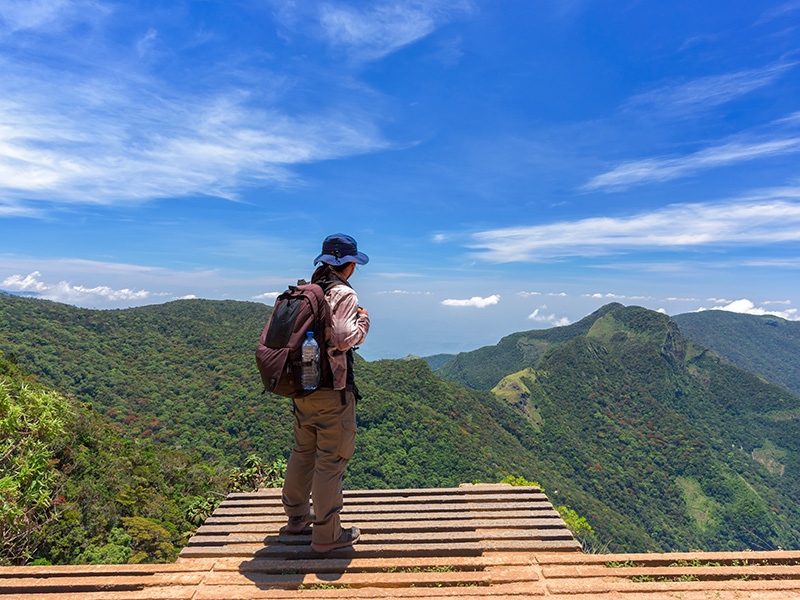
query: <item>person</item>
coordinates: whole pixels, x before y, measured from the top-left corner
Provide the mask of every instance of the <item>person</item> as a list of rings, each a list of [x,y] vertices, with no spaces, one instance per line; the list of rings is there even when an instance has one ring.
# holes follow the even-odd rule
[[[311,280],[323,288],[330,309],[331,323],[327,352],[330,372],[323,370],[318,389],[306,397],[294,399],[294,443],[286,471],[281,501],[289,522],[281,530],[286,533],[295,534],[311,532],[313,551],[324,553],[334,549],[352,546],[360,538],[358,527],[341,528],[340,513],[343,506],[342,481],[347,465],[354,452],[356,428],[356,402],[359,397],[353,374],[353,348],[363,342],[370,325],[368,312],[359,306],[356,293],[348,282],[358,265],[365,265],[370,258],[358,250],[356,241],[350,235],[334,234],[324,240],[321,253],[314,261],[316,268]],[[309,494],[313,503],[313,513],[309,501]]]

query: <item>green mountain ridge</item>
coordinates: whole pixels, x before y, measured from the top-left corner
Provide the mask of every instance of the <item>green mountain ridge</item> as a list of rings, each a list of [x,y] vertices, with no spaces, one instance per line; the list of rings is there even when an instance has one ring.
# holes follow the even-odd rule
[[[758,375],[771,382],[780,385],[796,395],[800,395],[800,322],[787,320],[773,315],[750,315],[718,310],[711,310],[677,315],[673,319],[686,337],[712,350],[735,366]]]
[[[571,326],[509,335],[496,346],[458,355],[440,368],[441,378],[421,359],[358,361],[357,381],[364,397],[358,408],[358,446],[344,482],[348,488],[424,487],[447,486],[475,480],[496,481],[511,474],[542,483],[554,504],[566,504],[588,519],[597,533],[588,543],[613,551],[721,550],[800,547],[800,509],[794,499],[800,496],[800,398],[720,360],[716,354],[687,340],[666,314],[611,303]],[[117,424],[125,437],[200,452],[203,460],[229,467],[255,452],[269,460],[287,456],[291,445],[291,402],[262,394],[252,354],[270,308],[252,303],[193,300],[119,311],[91,311],[28,298],[0,296],[0,351],[48,385],[89,403]]]
[[[666,524],[667,528],[658,541],[670,548],[685,547],[687,530],[706,540],[700,547],[723,548],[736,546],[725,527],[750,531],[748,547],[797,546],[796,499],[800,494],[796,481],[800,471],[800,399],[754,375],[735,368],[710,351],[687,340],[669,317],[640,308],[611,304],[570,327],[512,334],[496,345],[460,355],[437,372],[464,385],[488,387],[528,419],[540,432],[539,456],[560,465],[560,471],[595,498],[603,498],[621,512],[632,513],[624,500],[642,506],[642,498],[659,498],[659,503],[641,511],[641,520],[650,535]],[[776,522],[770,522],[769,511],[782,514]],[[552,446],[555,440],[567,441],[557,449]],[[562,344],[548,343],[557,334]],[[594,516],[587,506],[579,505],[590,516]]]
[[[491,389],[505,376],[525,367],[533,367],[550,348],[587,333],[598,319],[609,312],[621,308],[622,304],[612,303],[602,307],[576,323],[566,326],[515,333],[502,338],[497,345],[484,347],[472,351],[459,353],[452,359],[434,370],[443,377],[475,389]]]

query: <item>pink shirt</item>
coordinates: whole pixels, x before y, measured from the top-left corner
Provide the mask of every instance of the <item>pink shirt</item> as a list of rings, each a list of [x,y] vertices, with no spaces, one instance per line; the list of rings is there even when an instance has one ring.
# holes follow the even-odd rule
[[[332,314],[332,332],[328,349],[328,354],[333,376],[334,390],[344,389],[346,385],[347,368],[346,353],[349,349],[362,343],[368,333],[370,324],[368,315],[358,312],[358,299],[355,291],[347,285],[336,285],[330,288],[326,296]]]

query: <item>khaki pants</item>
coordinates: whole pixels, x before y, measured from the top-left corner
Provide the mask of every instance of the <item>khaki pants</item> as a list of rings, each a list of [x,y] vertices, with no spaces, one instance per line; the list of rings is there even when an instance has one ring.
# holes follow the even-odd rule
[[[316,391],[307,397],[294,400],[294,446],[287,467],[282,497],[285,512],[289,517],[306,515],[310,510],[309,495],[313,501],[315,520],[312,531],[312,543],[330,543],[338,539],[342,532],[340,516],[343,504],[342,481],[348,462],[354,451],[356,429],[355,396],[351,393],[346,393],[346,402],[342,406],[342,391]]]

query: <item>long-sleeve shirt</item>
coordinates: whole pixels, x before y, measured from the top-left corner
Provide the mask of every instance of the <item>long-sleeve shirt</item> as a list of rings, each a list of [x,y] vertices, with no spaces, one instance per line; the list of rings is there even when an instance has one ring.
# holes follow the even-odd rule
[[[358,313],[358,299],[355,291],[347,285],[335,285],[330,288],[326,296],[331,311],[332,323],[332,330],[327,351],[333,376],[334,390],[344,389],[346,385],[347,371],[347,362],[346,353],[349,349],[362,343],[368,333],[370,324],[368,314]]]

